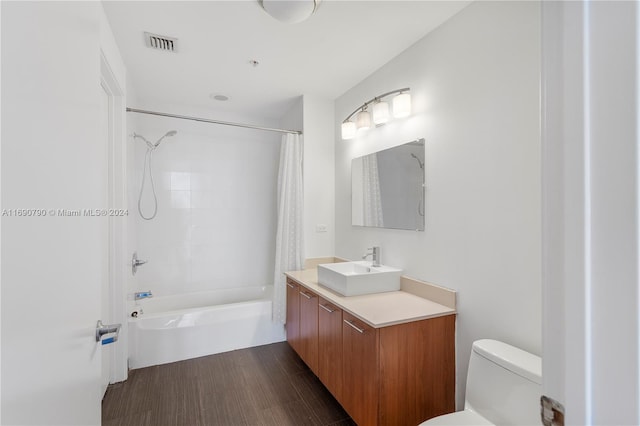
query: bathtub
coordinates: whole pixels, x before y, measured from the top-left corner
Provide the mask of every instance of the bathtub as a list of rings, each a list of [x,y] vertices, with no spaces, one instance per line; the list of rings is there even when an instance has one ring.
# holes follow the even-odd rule
[[[141,301],[140,305],[144,313],[137,318],[129,318],[129,367],[133,369],[172,362],[285,340],[284,326],[272,322],[272,286],[265,286],[194,293],[182,295],[157,297]]]

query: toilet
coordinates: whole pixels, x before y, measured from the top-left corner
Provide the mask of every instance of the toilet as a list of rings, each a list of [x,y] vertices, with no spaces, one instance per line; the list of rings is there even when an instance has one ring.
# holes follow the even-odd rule
[[[540,425],[540,398],[542,393],[541,358],[500,341],[484,339],[473,342],[468,371],[464,410],[430,419],[424,422],[419,426],[450,425]]]

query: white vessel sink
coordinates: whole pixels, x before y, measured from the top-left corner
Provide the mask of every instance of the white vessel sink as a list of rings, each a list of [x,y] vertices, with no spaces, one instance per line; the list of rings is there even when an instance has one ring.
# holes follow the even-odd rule
[[[383,265],[376,267],[371,266],[371,262],[363,261],[358,261],[354,262],[348,262],[325,264],[318,265],[318,283],[331,289],[344,296],[349,296],[392,291],[396,291],[400,289],[400,276],[403,270]]]

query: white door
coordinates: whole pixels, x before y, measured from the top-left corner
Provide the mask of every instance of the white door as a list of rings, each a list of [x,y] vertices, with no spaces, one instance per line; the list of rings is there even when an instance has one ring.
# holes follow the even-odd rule
[[[640,425],[640,319],[639,256],[640,168],[639,121],[640,89],[639,33],[640,9],[637,2],[543,2],[543,284],[543,392],[563,404],[566,424]]]
[[[101,347],[95,340],[95,325],[100,318],[102,269],[104,264],[104,220],[75,213],[102,207],[105,196],[106,162],[100,133],[99,42],[99,2],[1,2],[2,58],[2,158],[2,209],[8,213],[2,217],[2,289],[1,424],[95,425],[100,423],[101,401]]]

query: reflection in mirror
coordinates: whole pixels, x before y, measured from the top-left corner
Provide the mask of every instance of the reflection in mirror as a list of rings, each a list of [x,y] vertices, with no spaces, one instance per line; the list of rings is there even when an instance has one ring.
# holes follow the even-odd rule
[[[424,217],[425,143],[424,138],[361,157],[352,160],[352,225],[363,226],[424,231]]]

